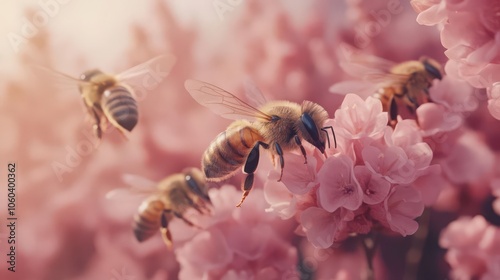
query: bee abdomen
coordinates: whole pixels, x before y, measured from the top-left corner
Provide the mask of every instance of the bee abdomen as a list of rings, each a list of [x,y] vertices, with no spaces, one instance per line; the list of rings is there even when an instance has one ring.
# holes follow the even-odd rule
[[[254,146],[256,142],[262,139],[257,130],[251,127],[239,128],[229,129],[219,134],[215,140],[213,141],[205,152],[202,159],[202,167],[207,179],[218,180],[222,180],[228,177],[243,165],[250,150]]]
[[[139,207],[144,209],[134,216],[134,222],[133,226],[134,234],[137,240],[141,242],[148,239],[152,236],[159,230],[161,222],[161,216],[163,213],[163,203],[157,200],[150,201],[146,201]]]
[[[122,127],[130,132],[134,128],[138,121],[138,111],[137,104],[135,100],[132,96],[130,92],[127,88],[121,86],[117,86],[112,88],[105,91],[103,97],[103,105],[104,109],[108,111],[109,116],[114,120]]]

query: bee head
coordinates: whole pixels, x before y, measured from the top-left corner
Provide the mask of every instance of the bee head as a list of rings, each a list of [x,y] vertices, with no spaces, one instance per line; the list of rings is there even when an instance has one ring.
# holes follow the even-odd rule
[[[437,79],[441,80],[442,79],[441,68],[440,64],[436,61],[430,58],[424,57],[419,60],[422,62],[422,63],[426,72],[433,78],[431,79]]]
[[[326,139],[325,135],[321,130],[323,124],[328,118],[328,113],[319,105],[315,103],[308,101],[304,101],[302,104],[302,113],[298,125],[300,136],[305,140],[320,150],[321,154],[325,152],[325,143]]]
[[[199,169],[195,168],[188,168],[183,171],[185,175],[185,179],[187,184],[192,192],[205,201],[210,203],[210,199],[208,195],[208,191],[205,178],[203,174]]]
[[[103,72],[97,69],[93,69],[84,72],[80,75],[80,79],[84,81],[89,81],[95,76],[103,73]]]

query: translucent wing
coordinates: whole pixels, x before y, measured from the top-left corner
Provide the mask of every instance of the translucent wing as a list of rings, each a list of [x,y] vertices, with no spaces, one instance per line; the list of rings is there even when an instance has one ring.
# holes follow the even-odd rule
[[[391,73],[391,69],[396,65],[396,63],[385,59],[364,53],[345,44],[342,44],[339,49],[338,56],[339,60],[339,64],[346,73],[355,78],[373,83],[379,86],[403,83],[408,77],[405,75],[400,75]]]
[[[78,91],[78,86],[86,84],[92,84],[91,83],[79,79],[58,71],[51,69],[38,65],[30,65],[31,74],[35,78],[40,80],[63,91],[70,91],[68,90],[74,91],[74,90]]]
[[[215,113],[223,117],[230,119],[252,119],[256,118],[262,121],[270,121],[272,117],[264,113],[243,101],[234,95],[214,85],[204,82],[190,79],[185,81],[185,88],[196,101],[202,105],[208,108]]]
[[[351,93],[355,93],[360,96],[365,98],[374,94],[378,89],[376,85],[367,81],[363,81],[347,80],[348,81],[343,81],[332,85],[329,89],[330,92],[335,94],[344,95]]]
[[[245,78],[243,83],[244,87],[245,96],[249,103],[251,105],[256,108],[260,108],[262,106],[267,103],[267,101],[265,97],[253,80],[248,77],[246,78]]]
[[[135,199],[139,197],[145,197],[156,193],[158,189],[157,188],[157,183],[155,182],[140,176],[131,174],[125,174],[122,176],[122,180],[128,187],[114,189],[110,191],[106,194],[106,199],[116,200],[131,199]]]
[[[119,81],[128,85],[134,88],[139,88],[148,90],[152,90],[166,78],[170,72],[176,61],[176,57],[172,55],[159,55],[145,62],[135,66],[117,75],[116,76]]]

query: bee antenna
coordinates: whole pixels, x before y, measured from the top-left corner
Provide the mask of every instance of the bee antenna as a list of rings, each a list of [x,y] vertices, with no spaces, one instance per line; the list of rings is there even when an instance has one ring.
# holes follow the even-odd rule
[[[328,129],[331,129],[332,134],[334,139],[335,147],[336,149],[337,147],[337,142],[335,134],[332,126],[329,126],[321,128],[322,131],[326,133],[328,144],[328,148],[332,147],[331,146],[330,140],[328,132]]]

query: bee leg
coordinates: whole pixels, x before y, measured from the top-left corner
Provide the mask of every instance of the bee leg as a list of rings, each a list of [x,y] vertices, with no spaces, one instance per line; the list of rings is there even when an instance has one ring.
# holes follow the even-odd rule
[[[247,175],[243,184],[242,183],[242,188],[243,192],[242,197],[240,201],[236,206],[237,207],[241,207],[242,204],[248,195],[250,191],[253,186],[254,178],[254,173],[249,173],[251,174],[247,174]]]
[[[282,178],[283,174],[284,165],[284,161],[283,152],[280,145],[277,143],[275,143],[275,148],[280,160],[280,168],[281,168],[280,172],[280,176],[278,180],[278,182],[280,182]]]
[[[93,127],[94,135],[99,139],[103,138],[102,137],[102,130],[100,124],[100,119],[101,119],[98,113],[94,107],[93,106],[90,110],[95,121]]]
[[[294,139],[296,143],[300,148],[300,149],[305,161],[304,164],[307,164],[307,159],[306,152],[302,144],[301,143],[300,137],[297,134],[296,136],[295,134]]]
[[[176,217],[179,218],[184,221],[187,225],[200,229],[202,229],[201,227],[195,224],[189,220],[180,213],[176,212],[173,212]]]
[[[196,202],[192,199],[185,193],[184,194],[184,198],[187,202],[187,204],[198,212],[198,213],[203,214],[205,213],[206,206],[203,201],[204,200],[197,200],[200,202]]]
[[[168,229],[168,221],[166,215],[170,213],[167,211],[166,211],[162,214],[161,219],[161,225],[160,229],[163,241],[169,249],[171,249],[173,244],[172,241],[172,237],[170,232]]]
[[[321,128],[322,131],[325,132],[327,141],[328,141],[328,148],[330,148],[331,147],[329,135],[327,130],[329,129],[331,130],[334,141],[334,148],[337,148],[337,143],[336,136],[334,132],[334,130],[332,126],[329,126]]]
[[[267,149],[269,148],[269,145],[263,142],[258,141],[254,146],[248,155],[245,164],[243,168],[243,172],[247,174],[246,178],[242,185],[242,190],[243,192],[241,200],[236,207],[240,207],[245,199],[248,195],[250,191],[253,186],[254,178],[254,173],[257,167],[259,161],[260,155],[260,150],[259,152],[260,145]]]
[[[397,123],[398,110],[398,106],[396,102],[396,100],[393,95],[390,99],[389,104],[389,124],[394,128]]]

